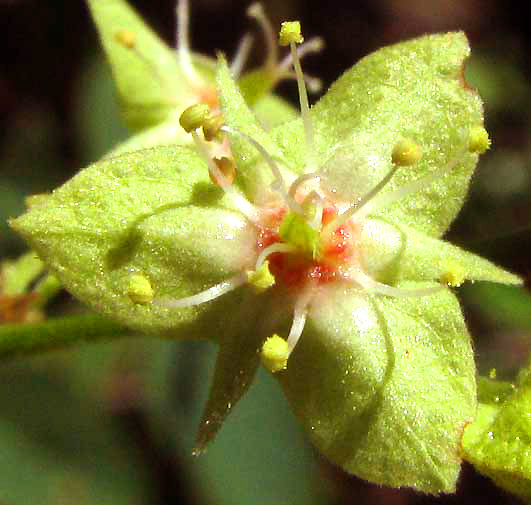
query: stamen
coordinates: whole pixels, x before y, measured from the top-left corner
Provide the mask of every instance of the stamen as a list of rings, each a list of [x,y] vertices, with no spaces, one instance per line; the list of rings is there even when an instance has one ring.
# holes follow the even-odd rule
[[[308,75],[309,74],[304,74],[304,80],[308,90],[311,93],[318,93],[322,88],[322,80],[317,77]],[[279,75],[278,79],[290,79],[297,80],[297,75],[293,72],[285,72]]]
[[[458,165],[467,151],[467,146],[460,149],[457,155],[444,166],[402,187],[379,198],[373,199],[358,215],[358,219],[363,219],[372,213],[380,210],[410,195],[423,190],[430,185],[436,180],[450,172]]]
[[[227,280],[215,285],[200,293],[187,297],[179,299],[164,299],[154,300],[153,304],[166,308],[173,309],[177,309],[195,306],[211,301],[247,283],[248,279],[247,272],[243,272]]]
[[[392,169],[388,173],[379,183],[356,203],[329,223],[323,228],[322,235],[323,239],[325,239],[331,234],[340,226],[350,219],[356,214],[388,183],[396,171],[400,167],[397,165],[393,165]]]
[[[446,284],[450,287],[460,287],[466,279],[467,275],[466,271],[461,264],[451,262],[445,265],[446,271],[442,274],[440,278],[440,282]]]
[[[297,48],[296,53],[299,59],[300,60],[309,54],[316,53],[320,52],[324,47],[324,39],[320,37],[313,37],[307,41],[302,44]],[[291,52],[279,63],[277,68],[279,72],[287,71],[293,62],[293,56]]]
[[[303,203],[303,207],[307,216],[308,222],[311,228],[317,231],[320,231],[322,225],[322,221],[324,206],[324,199],[315,191],[313,191],[308,194]]]
[[[301,110],[301,115],[303,120],[307,153],[307,165],[310,172],[316,164],[314,141],[313,126],[310,115],[310,111],[307,93],[304,78],[296,48],[296,43],[302,43],[304,39],[301,34],[299,22],[285,22],[281,24],[280,39],[280,45],[290,45],[291,56],[297,80]]]
[[[415,164],[422,158],[422,150],[420,146],[412,140],[407,138],[401,138],[394,147],[391,155],[392,163],[399,166],[410,166]]]
[[[325,238],[349,219],[359,212],[361,208],[365,206],[368,202],[372,200],[391,179],[399,167],[411,166],[417,163],[422,158],[422,151],[419,145],[410,139],[402,139],[397,142],[392,151],[391,158],[393,165],[391,169],[383,179],[371,190],[361,198],[358,202],[354,204],[325,227],[323,231],[323,237]]]
[[[130,278],[127,293],[132,302],[136,304],[145,305],[151,303],[153,300],[153,290],[149,279],[144,276],[140,274],[133,274]]]
[[[293,322],[287,340],[289,352],[291,353],[295,347],[303,331],[308,313],[308,307],[315,291],[309,286],[302,295],[297,300],[295,304]]]
[[[265,248],[260,254],[257,259],[255,266],[255,271],[259,271],[267,258],[272,254],[277,253],[288,253],[295,252],[296,248],[293,245],[277,242]]]
[[[244,138],[255,147],[262,156],[271,169],[275,180],[273,181],[272,188],[280,193],[286,203],[291,210],[296,213],[302,215],[304,214],[302,207],[288,194],[285,187],[285,183],[280,170],[271,156],[260,143],[245,133],[235,128],[224,126],[220,130],[230,133],[242,136]]]
[[[252,222],[256,224],[259,220],[259,215],[257,210],[254,205],[249,202],[229,181],[222,172],[211,157],[205,144],[200,138],[197,130],[191,132],[192,137],[199,153],[207,163],[210,175],[215,179],[218,186],[222,188],[225,193],[230,196],[233,202],[243,215]]]
[[[179,0],[176,8],[177,22],[177,30],[176,39],[178,56],[178,60],[184,73],[189,80],[193,83],[201,82],[201,79],[195,70],[192,64],[190,47],[189,42],[189,0]]]
[[[224,125],[224,120],[223,116],[219,115],[210,116],[205,119],[202,124],[202,128],[204,137],[209,142],[214,140],[221,142],[223,141],[223,135],[220,128]]]
[[[308,75],[309,74],[304,74],[304,78],[307,88],[309,92],[314,94],[319,92],[322,90],[323,84],[322,80],[320,78]]]
[[[180,116],[179,121],[180,126],[188,133],[191,133],[204,125],[205,121],[208,117],[210,112],[209,106],[205,103],[197,103],[185,109]]]
[[[275,373],[286,369],[289,356],[289,350],[287,342],[277,334],[272,335],[274,336],[268,338],[263,344],[260,357],[262,363],[270,372]]]
[[[247,62],[253,42],[253,37],[248,33],[244,35],[239,44],[235,55],[231,63],[230,70],[232,75],[234,79],[238,79],[241,74],[245,64]]]
[[[315,179],[320,180],[321,176],[319,172],[314,172],[310,173],[306,173],[300,176],[294,180],[289,189],[288,194],[293,198],[295,198],[296,193],[301,186],[301,185],[310,180]]]
[[[354,282],[367,291],[392,297],[419,297],[433,294],[443,289],[443,286],[438,286],[430,288],[416,289],[405,289],[393,287],[376,281],[359,269],[352,269],[347,273],[345,278]]]
[[[269,269],[269,265],[267,260],[263,262],[263,263],[259,269],[255,271],[251,271],[247,272],[248,278],[248,283],[254,288],[256,292],[262,292],[276,284],[275,283],[275,278],[271,273]]]
[[[271,72],[275,73],[278,59],[278,52],[273,28],[271,23],[264,11],[261,3],[257,2],[251,5],[247,10],[247,15],[255,19],[263,32],[266,44],[267,52],[265,67]]]
[[[225,157],[219,158],[214,158],[214,162],[221,172],[225,178],[225,182],[232,185],[236,176],[236,166],[233,160],[229,158]],[[220,182],[210,170],[209,175],[212,182],[217,186],[221,187]]]
[[[469,133],[468,146],[469,153],[470,152],[482,154],[487,151],[490,147],[491,143],[488,133],[485,128],[481,126],[478,126],[471,129]]]
[[[120,30],[114,34],[114,39],[125,48],[133,52],[136,57],[155,75],[161,87],[167,94],[168,101],[173,95],[173,88],[172,83],[168,81],[166,77],[160,73],[159,69],[150,61],[149,57],[145,57],[140,51],[137,46],[136,33],[126,30]]]
[[[208,105],[199,103],[189,107],[183,111],[179,119],[179,122],[183,129],[192,135],[193,140],[198,152],[207,164],[209,171],[209,175],[214,178],[216,184],[220,186],[231,198],[233,202],[247,219],[256,224],[258,223],[259,217],[258,211],[235,187],[231,186],[231,182],[223,173],[211,157],[206,144],[200,137],[198,133],[199,129],[205,125],[205,121],[208,117],[209,113]]]

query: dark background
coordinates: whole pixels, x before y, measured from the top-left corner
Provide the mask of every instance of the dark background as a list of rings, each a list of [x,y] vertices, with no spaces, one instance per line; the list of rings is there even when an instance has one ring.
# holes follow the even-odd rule
[[[342,473],[311,451],[272,381],[264,373],[235,418],[205,460],[188,457],[208,374],[212,364],[212,350],[200,344],[137,343],[101,345],[8,363],[0,372],[0,501],[10,505],[119,503],[142,504],[391,504],[512,504],[519,503],[465,465],[457,496],[432,498],[370,485]],[[531,281],[531,218],[530,115],[531,107],[528,19],[510,2],[476,0],[309,2],[287,0],[263,2],[275,25],[286,19],[301,19],[305,36],[321,35],[327,43],[324,51],[303,61],[304,71],[322,78],[326,87],[368,51],[424,33],[463,29],[470,38],[473,54],[466,76],[486,101],[486,123],[493,140],[493,149],[482,159],[466,206],[450,231],[449,239],[496,262]],[[0,0],[0,26],[2,37],[0,75],[0,256],[13,257],[23,251],[23,243],[6,229],[5,218],[22,212],[24,195],[50,190],[102,155],[127,134],[118,117],[114,89],[84,1]],[[462,290],[462,301],[477,348],[479,369],[484,373],[495,365],[501,378],[511,379],[529,354],[531,305],[524,292],[494,287],[489,292],[471,287]],[[220,0],[196,0],[192,2],[192,48],[210,56],[217,47],[232,55],[242,34],[255,25],[244,15],[248,2]],[[174,1],[132,1],[160,35],[171,44],[174,38]],[[278,91],[296,104],[296,84],[283,83]],[[53,310],[67,310],[72,304],[66,295]],[[261,61],[260,42],[251,60]]]

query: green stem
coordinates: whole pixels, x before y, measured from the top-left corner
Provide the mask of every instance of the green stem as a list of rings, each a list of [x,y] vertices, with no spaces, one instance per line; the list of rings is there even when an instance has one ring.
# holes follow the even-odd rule
[[[132,330],[101,316],[93,314],[86,315],[74,316],[52,319],[40,323],[30,324],[14,324],[0,325],[0,359],[9,358],[21,355],[35,354],[59,348],[66,347],[88,341],[113,340],[120,337],[134,336]]]

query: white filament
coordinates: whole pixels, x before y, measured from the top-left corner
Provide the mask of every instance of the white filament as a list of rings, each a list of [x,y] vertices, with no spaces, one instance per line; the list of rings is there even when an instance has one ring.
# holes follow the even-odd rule
[[[248,278],[247,273],[243,272],[227,280],[213,286],[197,294],[187,297],[179,299],[165,299],[155,300],[153,303],[160,306],[171,309],[177,309],[195,306],[211,301],[239,287],[248,282]]]
[[[190,47],[189,42],[189,24],[190,20],[189,11],[189,0],[179,0],[176,8],[177,20],[177,43],[178,59],[182,69],[185,74],[191,82],[196,82],[201,80],[194,68],[192,64]]]
[[[393,165],[393,167],[383,179],[372,189],[366,194],[356,203],[328,224],[323,230],[323,237],[326,237],[360,211],[360,209],[366,205],[390,180],[398,168],[398,165]]]
[[[436,180],[454,169],[462,159],[466,152],[466,148],[462,148],[454,158],[441,168],[434,171],[426,175],[411,183],[405,185],[394,191],[373,200],[357,215],[361,220],[374,212],[382,209],[412,194],[416,193],[425,189]]]
[[[262,155],[272,172],[275,179],[272,186],[274,190],[278,191],[290,209],[292,211],[302,216],[304,213],[302,208],[287,192],[285,183],[280,170],[271,156],[261,144],[250,136],[238,129],[227,126],[223,126],[220,130],[230,133],[242,136],[244,138],[256,148],[258,152]]]
[[[392,297],[420,297],[433,294],[443,289],[442,285],[429,288],[417,289],[405,289],[393,287],[376,281],[359,269],[352,269],[347,274],[346,278],[353,281],[366,290],[370,292]]]
[[[284,243],[277,242],[267,247],[261,252],[256,261],[255,267],[255,271],[259,271],[268,257],[272,254],[277,253],[289,253],[297,251],[294,246]]]
[[[315,167],[315,152],[313,126],[310,115],[310,111],[307,93],[305,85],[304,78],[297,52],[296,46],[294,42],[290,42],[290,50],[297,81],[301,110],[301,114],[303,121],[307,153],[307,166],[311,172]]]
[[[315,179],[320,180],[321,176],[319,172],[313,172],[309,173],[305,173],[294,180],[289,189],[288,194],[293,198],[295,197],[296,193],[301,186],[301,185],[310,180]]]
[[[234,79],[238,79],[242,72],[244,66],[248,59],[249,55],[253,42],[253,37],[248,33],[243,36],[238,46],[236,54],[231,63],[230,70],[232,75]]]
[[[299,59],[301,59],[308,54],[320,52],[324,46],[324,40],[320,37],[313,37],[296,48],[296,53]],[[293,61],[293,56],[291,52],[278,64],[278,71],[284,72],[292,65]]]
[[[324,202],[322,198],[316,191],[312,191],[305,199],[305,203],[308,202],[315,206],[314,211],[314,215],[310,217],[309,223],[310,227],[315,230],[320,231],[322,223],[322,219],[324,207]]]
[[[297,300],[295,304],[293,321],[287,340],[289,353],[291,353],[295,347],[304,329],[307,317],[309,304],[313,295],[313,286],[309,286],[305,291]]]
[[[248,220],[256,224],[259,220],[259,214],[255,206],[248,201],[241,192],[229,183],[227,179],[216,164],[211,157],[205,144],[199,136],[197,130],[191,132],[192,137],[197,148],[200,154],[207,163],[209,170],[227,195],[229,195],[235,205]]]
[[[251,5],[247,10],[247,15],[255,19],[259,25],[263,32],[267,48],[267,55],[265,65],[270,71],[276,68],[278,57],[278,53],[274,31],[269,18],[266,16],[261,3],[257,2]]]

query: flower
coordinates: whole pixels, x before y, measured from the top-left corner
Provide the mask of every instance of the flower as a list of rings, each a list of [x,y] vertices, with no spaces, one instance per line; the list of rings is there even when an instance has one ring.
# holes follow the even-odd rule
[[[428,36],[379,50],[345,73],[311,110],[308,105],[302,73],[296,57],[297,26],[287,24],[282,41],[290,45],[301,97],[301,118],[265,132],[247,105],[223,58],[218,62],[217,85],[224,120],[214,123],[230,140],[232,159],[224,164],[237,170],[233,184],[214,160],[198,126],[209,118],[205,108],[192,110],[182,121],[194,140],[195,148],[168,146],[125,154],[93,164],[13,223],[73,294],[97,310],[142,331],[184,338],[209,338],[221,344],[213,384],[200,429],[198,451],[202,450],[252,381],[261,359],[275,373],[310,437],[323,454],[349,472],[377,483],[435,493],[453,491],[460,467],[459,444],[464,425],[474,418],[476,406],[475,370],[470,340],[457,300],[449,287],[470,279],[518,284],[519,278],[440,239],[461,207],[479,152],[487,147],[480,98],[463,84],[462,64],[469,51],[465,36],[459,33]]]
[[[176,48],[171,48],[155,34],[125,0],[88,0],[88,5],[113,72],[120,97],[120,106],[127,125],[136,134],[113,150],[109,155],[114,156],[130,151],[170,143],[188,144],[189,139],[179,126],[178,119],[184,109],[197,103],[206,102],[213,110],[220,106],[215,85],[215,62],[213,58],[192,52],[189,40],[190,9],[188,0],[179,0],[177,8]],[[280,61],[271,24],[260,3],[250,5],[247,12],[261,30],[266,49],[266,57],[263,64],[249,71],[245,69],[254,37],[249,33],[243,36],[231,64],[232,73],[239,81],[248,102],[265,123],[272,126],[293,117],[296,113],[291,106],[279,98],[272,95],[272,91],[280,81],[293,78],[294,74],[290,71],[291,55]],[[311,39],[298,50],[301,56],[321,51],[323,41],[317,37]],[[320,91],[320,80],[307,76],[307,81],[313,91]],[[216,154],[223,155],[226,151],[226,146],[216,145]]]

